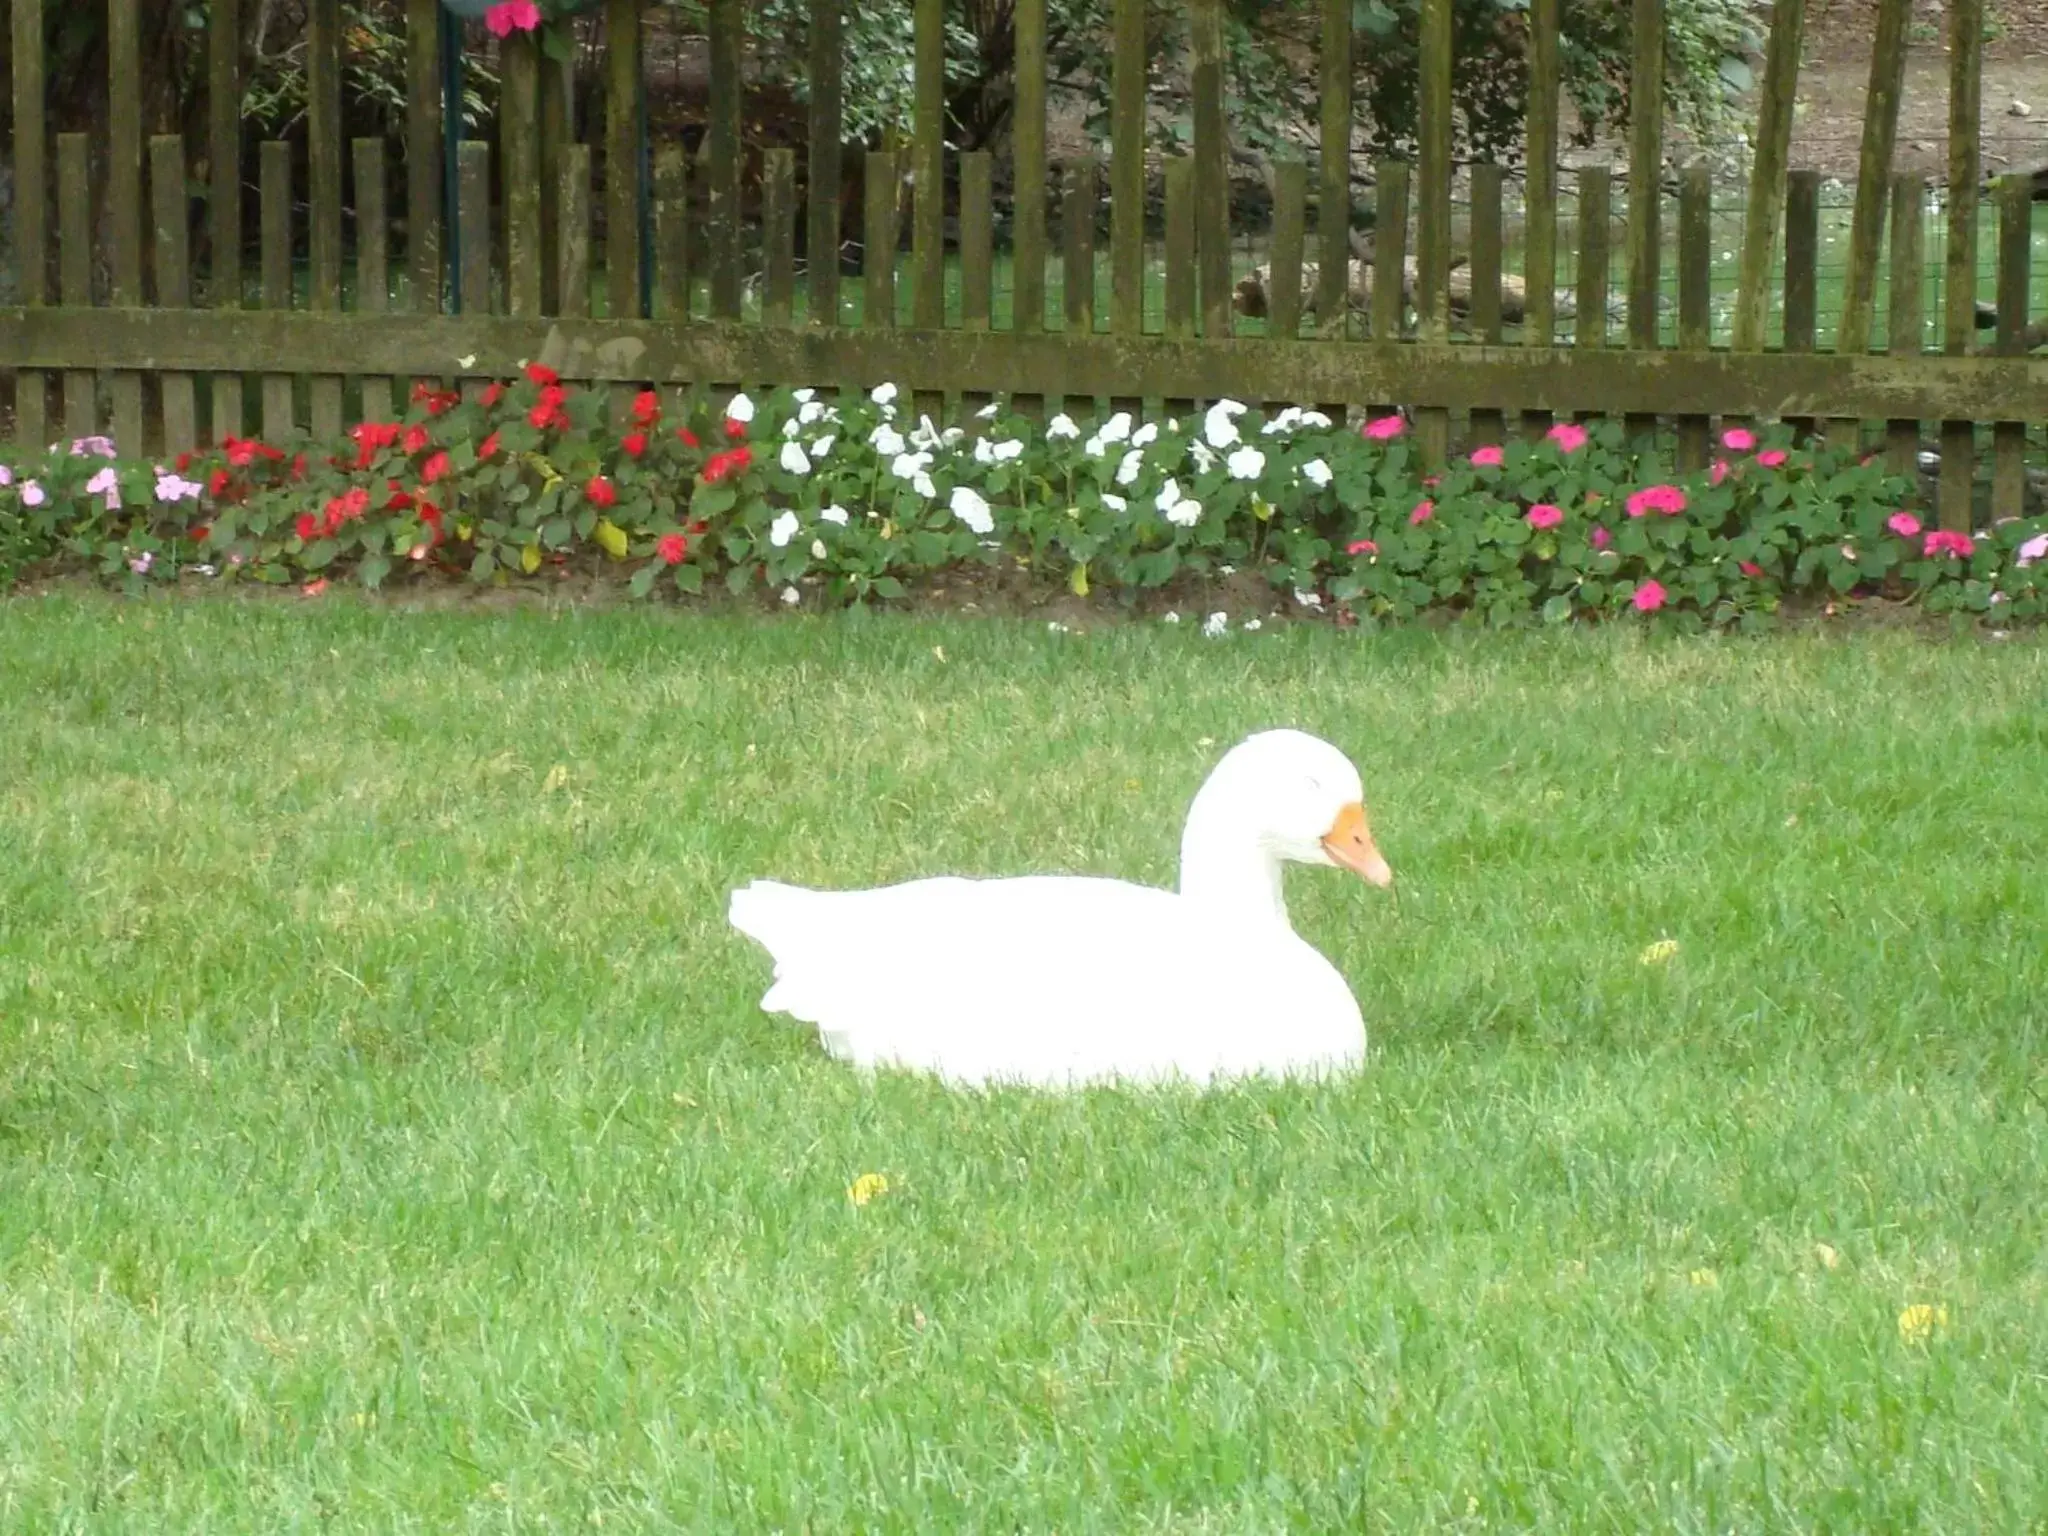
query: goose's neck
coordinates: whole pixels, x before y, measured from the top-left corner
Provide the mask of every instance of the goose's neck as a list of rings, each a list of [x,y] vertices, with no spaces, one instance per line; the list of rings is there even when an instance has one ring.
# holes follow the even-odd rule
[[[1190,808],[1182,839],[1179,889],[1182,896],[1217,911],[1226,911],[1243,918],[1290,925],[1284,901],[1281,859],[1263,837],[1255,820],[1232,805],[1229,795],[1213,792],[1214,786],[1205,786]]]

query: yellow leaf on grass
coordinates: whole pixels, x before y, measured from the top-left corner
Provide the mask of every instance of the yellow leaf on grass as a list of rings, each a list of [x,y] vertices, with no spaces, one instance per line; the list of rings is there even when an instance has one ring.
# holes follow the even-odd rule
[[[1947,1306],[1919,1303],[1907,1306],[1898,1315],[1898,1327],[1902,1340],[1908,1343],[1923,1343],[1938,1329],[1945,1329],[1949,1321]]]
[[[528,574],[534,573],[541,563],[541,553],[538,545],[527,545],[522,548],[520,558],[520,564],[522,571]]]
[[[869,1172],[858,1176],[848,1188],[848,1198],[857,1207],[864,1206],[877,1196],[888,1192],[889,1185],[885,1175]]]
[[[1081,562],[1075,566],[1070,574],[1069,583],[1070,589],[1077,597],[1087,597],[1090,590],[1088,578],[1087,562]]]
[[[1650,943],[1641,953],[1639,960],[1644,965],[1651,965],[1660,963],[1670,959],[1678,952],[1679,944],[1675,939],[1666,938]]]
[[[600,519],[593,530],[597,543],[614,559],[624,559],[628,551],[628,539],[626,533],[607,519]]]

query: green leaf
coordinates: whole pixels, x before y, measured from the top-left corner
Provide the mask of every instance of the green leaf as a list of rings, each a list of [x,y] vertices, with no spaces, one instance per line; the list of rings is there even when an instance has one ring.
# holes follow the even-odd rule
[[[630,581],[629,586],[632,597],[643,598],[648,595],[661,568],[653,564],[646,564],[635,572]]]
[[[703,585],[704,573],[701,567],[693,564],[685,564],[674,568],[674,579],[679,590],[693,594],[701,592]]]
[[[358,577],[364,587],[373,590],[379,588],[391,568],[391,561],[385,554],[377,553],[369,556],[362,562],[358,570]]]

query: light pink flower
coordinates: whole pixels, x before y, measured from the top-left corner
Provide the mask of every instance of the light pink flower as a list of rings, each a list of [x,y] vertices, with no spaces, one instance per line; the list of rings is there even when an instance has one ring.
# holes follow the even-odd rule
[[[1405,430],[1405,423],[1399,415],[1390,415],[1368,421],[1361,430],[1362,437],[1375,441],[1386,441],[1400,436]]]
[[[1476,467],[1501,467],[1504,462],[1504,449],[1498,445],[1484,445],[1474,450],[1470,456],[1470,463]]]
[[[1943,555],[1966,557],[1974,553],[1974,544],[1968,534],[1948,530],[1937,530],[1926,535],[1922,548],[1923,556],[1927,558]]]
[[[32,507],[43,505],[47,499],[47,495],[37,480],[28,479],[21,482],[21,498],[24,505]]]
[[[122,504],[120,499],[118,477],[111,465],[100,470],[87,481],[85,488],[87,494],[102,495],[106,509],[111,511],[119,508]]]
[[[1628,515],[1633,518],[1639,518],[1652,511],[1668,515],[1676,515],[1683,512],[1687,504],[1683,490],[1674,485],[1660,484],[1639,490],[1628,497],[1626,507]]]
[[[1553,504],[1541,503],[1531,506],[1526,515],[1526,520],[1532,527],[1540,530],[1552,528],[1562,522],[1564,514],[1561,508]]]
[[[1756,455],[1756,459],[1759,464],[1768,468],[1774,468],[1782,466],[1787,460],[1787,454],[1784,450],[1776,449],[1770,449]]]
[[[1889,530],[1902,538],[1911,539],[1921,532],[1923,525],[1918,517],[1908,511],[1899,511],[1888,518],[1886,525]]]
[[[1666,589],[1656,580],[1650,579],[1637,586],[1630,600],[1632,605],[1637,611],[1646,613],[1656,611],[1664,605],[1667,597]]]
[[[1561,422],[1552,426],[1547,433],[1548,439],[1558,444],[1561,451],[1567,453],[1573,452],[1584,446],[1590,438],[1585,428],[1575,423]]]
[[[1725,459],[1716,459],[1710,469],[1710,485],[1719,486],[1726,480],[1731,472],[1731,465]]]
[[[1747,452],[1755,448],[1756,440],[1754,434],[1744,428],[1728,428],[1723,434],[1722,439],[1723,446],[1733,452]]]
[[[491,6],[485,13],[486,26],[493,35],[501,39],[506,38],[514,31],[531,32],[540,25],[541,15],[535,0],[501,0],[501,3]]]
[[[1593,548],[1597,550],[1605,550],[1611,545],[1612,535],[1604,526],[1596,525],[1591,530],[1590,541]]]
[[[1410,513],[1409,522],[1411,526],[1419,526],[1430,521],[1434,515],[1435,508],[1432,500],[1426,499],[1417,503]]]
[[[2018,546],[2016,564],[2023,567],[2048,557],[2048,533],[2044,533]]]

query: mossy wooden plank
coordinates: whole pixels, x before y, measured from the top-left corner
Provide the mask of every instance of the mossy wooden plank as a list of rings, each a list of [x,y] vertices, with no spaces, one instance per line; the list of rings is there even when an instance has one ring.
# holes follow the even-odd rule
[[[809,321],[816,326],[838,322],[840,281],[839,262],[842,222],[841,194],[843,117],[842,69],[842,20],[839,0],[810,0],[809,69],[808,179],[805,242]]]
[[[155,303],[162,308],[186,308],[191,302],[184,143],[180,135],[154,135],[150,143],[150,182],[153,212]],[[175,370],[163,373],[160,380],[163,449],[169,455],[193,449],[197,441],[195,376],[189,371]]]
[[[243,224],[241,136],[240,0],[211,0],[208,9],[208,252],[207,304],[215,309],[237,309],[243,307]],[[244,432],[245,395],[243,374],[225,371],[211,376],[210,439],[217,443]]]
[[[1790,351],[1813,351],[1817,343],[1817,282],[1819,239],[1819,174],[1810,168],[1789,172],[1786,178],[1784,247],[1785,255],[1782,297],[1783,347]],[[1813,431],[1814,421],[1798,417],[1791,424],[1802,439]],[[1852,422],[1833,428],[1839,438],[1845,433],[1851,436],[1861,428]]]
[[[666,144],[658,151],[655,161],[655,213],[657,317],[669,321],[684,321],[691,317],[691,249],[688,198],[688,158],[681,144]]]
[[[1805,7],[1801,5],[1775,5],[1768,39],[1756,153],[1753,161],[1738,277],[1733,340],[1737,350],[1750,351],[1763,348],[1768,315],[1769,283],[1780,209],[1784,200]]]
[[[91,183],[88,139],[85,134],[67,133],[58,134],[56,163],[59,236],[59,299],[66,308],[88,309],[92,306]],[[65,434],[75,438],[98,431],[95,376],[91,354],[82,354],[63,374],[63,399]]]
[[[355,306],[361,313],[384,313],[390,309],[389,236],[383,139],[365,137],[352,142],[356,237]],[[389,420],[395,416],[393,380],[387,375],[364,375],[360,381],[363,420]]]
[[[560,310],[560,189],[562,184],[564,148],[572,139],[573,60],[556,60],[542,51],[538,63],[538,162],[540,238],[538,256],[541,273],[541,312],[552,315]]]
[[[1095,273],[1095,223],[1098,207],[1098,162],[1092,154],[1077,155],[1064,168],[1061,229],[1063,248],[1063,300],[1066,329],[1070,332],[1094,333],[1096,314]]]
[[[710,44],[710,94],[708,146],[710,313],[717,318],[737,319],[741,312],[741,180],[742,158],[741,122],[744,15],[743,0],[709,0]]]
[[[619,317],[642,315],[640,212],[639,94],[641,81],[640,0],[606,0],[605,225],[606,294],[609,313]]]
[[[289,311],[292,306],[292,202],[291,145],[285,141],[264,141],[259,148],[259,185],[261,305],[271,313]],[[282,359],[253,349],[244,358],[268,365],[261,382],[262,431],[265,439],[275,444],[294,434],[293,380]],[[243,317],[215,315],[216,324],[234,324]]]
[[[1557,159],[1560,94],[1560,0],[1529,0],[1529,80],[1525,130],[1524,259],[1525,311],[1521,335],[1526,346],[1549,347],[1555,337],[1557,265]],[[1524,411],[1521,430],[1530,438],[1539,438],[1551,425],[1548,412]]]
[[[1268,308],[1266,334],[1273,338],[1292,339],[1300,334],[1308,169],[1306,162],[1289,157],[1276,163],[1272,239],[1267,296]],[[1318,269],[1318,318],[1322,318],[1321,273]],[[1348,308],[1348,296],[1340,291],[1339,308]]]
[[[1925,256],[1923,211],[1928,186],[1922,173],[1898,173],[1893,179],[1889,202],[1889,303],[1887,325],[1889,355],[1899,358],[1916,358],[1924,351],[1924,302]],[[1886,453],[1888,466],[1896,474],[1915,477],[1923,423],[1916,418],[1893,418],[1887,422]]]
[[[439,0],[407,0],[407,113],[406,117],[407,253],[411,307],[416,313],[437,314],[442,305],[441,248],[442,201],[441,96],[439,68],[440,28],[445,24]]]
[[[458,147],[458,248],[460,255],[462,313],[484,316],[492,312],[493,257],[491,235],[489,170],[490,146],[482,141],[465,141]],[[466,379],[461,386],[465,399],[474,399],[483,386],[479,380]]]
[[[508,311],[517,315],[540,315],[543,302],[542,214],[540,204],[539,47],[532,33],[521,33],[508,37],[502,44],[499,134]]]
[[[1661,210],[1662,204],[1665,18],[1664,0],[1633,0],[1630,96],[1629,208],[1626,232],[1628,283],[1628,333],[1630,345],[1646,350],[1658,347],[1662,246]]]
[[[1580,348],[1605,348],[1608,341],[1608,306],[1610,287],[1611,172],[1607,166],[1583,166],[1578,173],[1578,250],[1574,344]]]
[[[1167,340],[1185,343],[1196,335],[1196,297],[1197,293],[1194,167],[1188,156],[1171,156],[1164,163],[1164,220],[1163,333]],[[1184,391],[1163,397],[1168,412],[1184,412],[1192,408],[1192,393]]]
[[[1448,279],[1451,240],[1452,114],[1452,0],[1421,0],[1419,23],[1419,137],[1418,141],[1415,297],[1420,338],[1431,343],[1447,342],[1449,329]],[[1441,468],[1449,449],[1449,417],[1441,407],[1419,407],[1415,413],[1416,442],[1422,463],[1430,469]]]
[[[308,0],[306,37],[309,242],[309,308],[323,311],[341,308],[343,170],[340,65],[340,0]],[[323,442],[339,435],[342,424],[343,379],[339,373],[319,371],[309,379],[310,429]]]
[[[1843,283],[1843,303],[1837,350],[1862,351],[1869,347],[1878,264],[1884,237],[1884,217],[1902,95],[1911,0],[1879,0],[1866,98],[1850,234]]]
[[[1996,290],[1997,327],[1995,349],[1999,356],[2013,357],[2026,355],[2029,316],[2032,212],[2030,176],[2012,174],[2001,177],[1997,189],[1998,234]],[[2020,517],[2025,510],[2026,424],[2018,421],[1994,422],[1991,511],[1994,518]]]
[[[38,307],[48,298],[48,194],[49,178],[45,114],[45,48],[41,0],[12,0],[12,41],[15,231],[18,288],[25,304]],[[48,377],[36,370],[22,370],[16,373],[15,439],[26,453],[45,448],[48,440]]]
[[[1047,246],[1048,165],[1046,145],[1047,125],[1047,41],[1046,0],[1016,0],[1014,16],[1016,57],[1013,144],[1013,328],[1020,333],[1034,333],[1044,329]]]
[[[1370,342],[1334,347],[1311,341],[1146,338],[1138,343],[1106,334],[1023,336],[1008,332],[778,328],[730,323],[519,319],[485,314],[445,317],[269,311],[241,312],[0,308],[0,354],[34,368],[66,368],[85,358],[109,367],[206,371],[258,357],[273,370],[313,370],[346,352],[363,371],[403,375],[458,371],[509,376],[522,358],[540,358],[574,379],[892,379],[912,388],[958,392],[1000,381],[1019,390],[1101,394],[1397,399],[1427,406],[1467,405],[1619,413],[1739,413],[1768,417],[1842,410],[1865,419],[1904,415],[1982,421],[2048,419],[2048,356],[1843,357],[1828,352],[1739,354]]]
[[[971,331],[988,331],[992,323],[993,297],[993,161],[988,151],[971,151],[961,156],[960,218],[961,325]],[[976,411],[993,396],[985,389],[963,392],[962,404],[969,413]]]
[[[1498,346],[1503,340],[1502,288],[1503,246],[1503,171],[1498,164],[1480,163],[1471,168],[1471,291],[1470,330],[1474,340]],[[1470,435],[1476,444],[1498,444],[1504,440],[1505,424],[1501,411],[1481,407],[1472,412]]]
[[[106,233],[111,302],[128,306],[142,302],[143,201],[138,42],[139,22],[137,0],[107,0],[107,52],[109,76]],[[109,380],[112,436],[125,454],[144,451],[142,379],[132,371],[116,370]]]
[[[1199,297],[1204,336],[1225,337],[1232,333],[1233,322],[1226,128],[1224,110],[1222,0],[1189,0],[1189,22]]]
[[[944,107],[944,0],[913,0],[914,59],[913,64],[912,180],[913,192],[912,266],[913,274],[912,321],[920,327],[935,328],[944,323]]]
[[[768,324],[785,325],[792,323],[794,299],[795,179],[795,150],[781,146],[765,152],[763,166],[763,236],[766,271],[763,292],[763,319]]]
[[[1349,335],[1349,236],[1351,208],[1351,136],[1353,124],[1352,0],[1322,0],[1321,56],[1318,61],[1320,87],[1317,306],[1317,330],[1327,338],[1340,339]],[[1286,294],[1298,318],[1298,286],[1280,283],[1275,270],[1275,295]],[[1287,337],[1295,336],[1297,327],[1280,332]]]
[[[1376,186],[1374,272],[1371,312],[1371,337],[1378,341],[1398,340],[1403,328],[1408,216],[1409,167],[1405,161],[1382,159],[1375,171]]]
[[[1146,115],[1148,78],[1145,33],[1145,0],[1114,0],[1110,185],[1112,294],[1110,322],[1113,333],[1134,337],[1143,331],[1143,311]]]
[[[592,175],[590,146],[576,142],[564,146],[558,195],[560,216],[558,230],[560,314],[565,318],[583,318],[590,313],[590,231]]]
[[[1949,107],[1946,267],[1943,286],[1945,351],[1964,355],[1974,348],[1978,275],[1978,186],[1981,169],[1980,139],[1984,0],[1948,0]],[[1973,521],[1973,487],[1976,464],[1975,430],[1971,420],[1949,418],[1942,421],[1938,513],[1942,528],[1968,532]]]
[[[888,151],[871,151],[866,153],[862,241],[863,325],[871,329],[894,329],[897,318],[896,271],[899,242],[898,203],[899,184],[896,155]]]
[[[1711,345],[1712,186],[1710,165],[1698,159],[1685,166],[1680,175],[1678,242],[1678,272],[1679,298],[1678,347],[1686,352],[1705,352]],[[1711,449],[1711,423],[1705,415],[1691,414],[1678,418],[1676,425],[1678,460],[1681,468],[1696,469],[1705,466]]]

